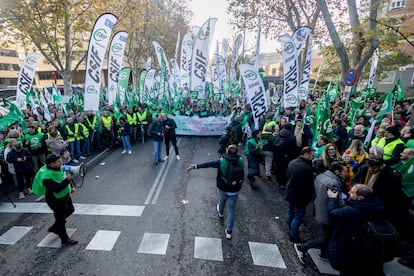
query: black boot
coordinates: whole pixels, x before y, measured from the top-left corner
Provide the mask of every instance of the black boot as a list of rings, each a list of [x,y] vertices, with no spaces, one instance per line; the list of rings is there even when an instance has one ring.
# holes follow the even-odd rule
[[[252,189],[255,190],[256,188],[255,180],[255,176],[248,176],[249,181]]]

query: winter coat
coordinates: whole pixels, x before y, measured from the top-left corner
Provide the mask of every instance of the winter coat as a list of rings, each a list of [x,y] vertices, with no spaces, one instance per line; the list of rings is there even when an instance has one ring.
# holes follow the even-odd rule
[[[16,174],[22,173],[33,172],[32,164],[31,155],[28,151],[22,148],[19,152],[13,149],[8,153],[6,161],[13,164]],[[23,158],[26,157],[26,160],[23,162],[18,162],[17,159],[19,158]]]
[[[148,132],[154,141],[158,141],[159,142],[163,141],[164,135],[164,127],[162,122],[158,120],[154,120],[156,121],[151,122]],[[162,135],[158,135],[159,132]]]
[[[340,178],[336,174],[329,170],[328,170],[323,173],[318,175],[315,179],[314,183],[315,193],[316,198],[315,199],[315,218],[319,223],[328,225],[332,225],[332,220],[328,214],[328,201],[327,190],[330,189],[333,191],[337,191],[341,192],[342,184]]]
[[[46,144],[49,148],[50,147],[52,153],[58,156],[61,156],[62,162],[64,164],[68,164],[71,160],[70,154],[68,154],[67,148],[68,144],[64,141],[63,140],[58,138],[59,137],[50,137],[46,140]]]
[[[287,194],[285,199],[289,202],[293,204],[298,207],[305,208],[313,198],[314,190],[314,178],[315,178],[311,162],[301,156],[289,163],[287,170],[288,181],[287,184]]]
[[[362,243],[357,240],[361,238],[361,228],[366,220],[383,220],[385,217],[384,209],[380,201],[375,197],[371,198],[365,198],[361,200],[352,200],[344,207],[340,208],[340,203],[338,199],[329,199],[328,208],[329,215],[335,224],[333,233],[328,248],[328,258],[330,263],[333,268],[340,271],[355,272],[368,272],[372,272],[373,267],[381,266],[381,264],[368,264],[367,256],[361,256],[362,251],[358,246]]]
[[[165,134],[165,136],[171,137],[175,137],[176,135],[175,130],[177,127],[175,120],[171,118],[167,117],[167,120],[163,121],[164,130]],[[166,125],[167,127],[168,125],[169,129],[165,128]]]

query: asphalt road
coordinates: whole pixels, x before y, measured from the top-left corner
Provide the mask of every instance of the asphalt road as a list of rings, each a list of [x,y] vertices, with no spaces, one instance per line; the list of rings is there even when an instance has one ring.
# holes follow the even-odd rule
[[[79,240],[79,244],[69,247],[49,247],[44,237],[53,238],[53,234],[48,235],[47,229],[54,221],[52,213],[37,212],[37,205],[24,205],[31,202],[44,206],[44,201],[31,194],[25,200],[16,202],[18,208],[14,209],[4,196],[0,195],[0,275],[318,275],[312,264],[303,266],[298,260],[288,236],[285,221],[287,204],[284,198],[284,191],[263,180],[258,180],[258,189],[253,192],[246,181],[241,191],[237,205],[236,221],[232,240],[225,240],[223,221],[218,218],[216,213],[217,195],[215,169],[203,169],[184,172],[188,164],[217,159],[218,138],[208,137],[179,137],[180,160],[176,160],[172,149],[169,160],[155,167],[151,166],[152,142],[134,145],[132,155],[121,155],[121,149],[113,149],[99,156],[90,163],[83,185],[73,195],[73,203],[78,204],[77,211],[67,220],[67,228],[75,230],[73,237]],[[302,231],[306,239],[318,234],[309,211]],[[29,230],[12,244],[3,243],[18,226],[25,226]],[[116,206],[122,213],[108,214],[98,213],[109,206]],[[16,211],[26,206],[30,210],[22,212]],[[17,196],[15,190],[11,195],[14,200]],[[96,209],[96,215],[86,213]],[[78,178],[75,183],[81,184]]]

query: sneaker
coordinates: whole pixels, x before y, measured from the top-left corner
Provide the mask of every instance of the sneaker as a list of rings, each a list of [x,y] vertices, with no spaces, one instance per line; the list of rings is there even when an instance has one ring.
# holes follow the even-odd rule
[[[304,259],[303,261],[304,254],[306,250],[304,250],[303,245],[298,243],[294,243],[294,248],[297,255],[301,263],[304,264]]]
[[[25,197],[24,192],[19,192],[19,196],[18,199],[21,200],[25,199]]]
[[[317,256],[319,260],[326,261],[328,261],[328,259],[326,255],[325,253],[325,255],[319,254],[317,255],[319,256]]]
[[[75,163],[79,163],[79,160],[75,159],[71,160]]]
[[[219,205],[218,203],[216,207],[217,213],[219,218],[223,218],[225,216],[221,213],[220,213],[219,209]]]
[[[84,160],[88,159],[87,158],[83,156],[79,156],[81,157],[78,159]]]
[[[132,151],[130,150],[128,150],[128,155],[131,155],[132,153]]]
[[[124,154],[128,151],[124,150],[123,149],[122,154]]]
[[[177,155],[176,158],[176,160],[180,160],[181,159],[179,155]]]
[[[225,235],[227,240],[230,240],[232,238],[232,234],[231,231],[230,231],[226,229],[225,230]]]
[[[161,159],[159,160],[157,161],[159,162],[163,162],[165,161]]]
[[[62,245],[74,245],[78,243],[78,241],[72,238],[68,238],[67,240],[63,241],[61,241]]]
[[[168,160],[169,156],[167,154],[164,158],[164,161]]]

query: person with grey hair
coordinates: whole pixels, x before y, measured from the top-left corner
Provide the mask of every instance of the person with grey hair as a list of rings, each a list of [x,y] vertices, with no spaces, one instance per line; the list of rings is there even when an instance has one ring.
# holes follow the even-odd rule
[[[13,164],[15,171],[17,180],[19,196],[19,200],[25,199],[24,189],[26,189],[27,193],[32,194],[31,186],[32,182],[33,175],[32,160],[30,152],[23,148],[21,142],[17,142],[12,145],[12,150],[8,154],[6,160],[8,163]]]

